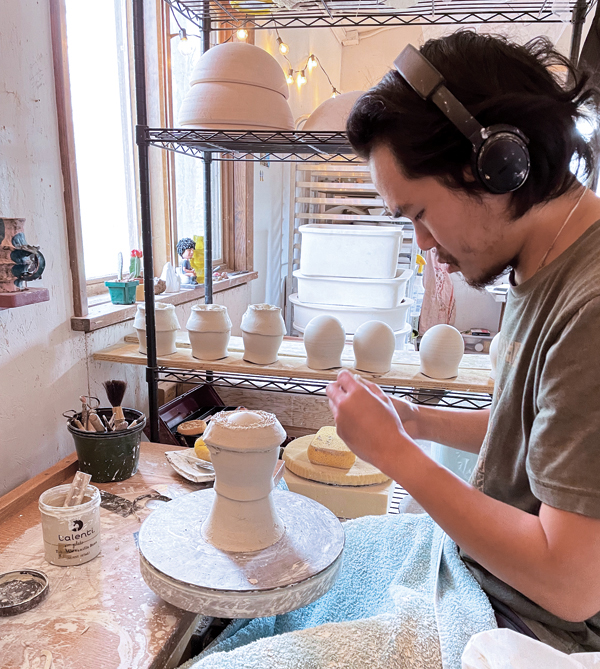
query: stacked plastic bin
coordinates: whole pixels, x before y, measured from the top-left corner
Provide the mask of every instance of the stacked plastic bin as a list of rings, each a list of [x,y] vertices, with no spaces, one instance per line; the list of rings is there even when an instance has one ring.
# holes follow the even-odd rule
[[[402,228],[397,225],[308,224],[298,228],[302,236],[300,267],[294,274],[298,285],[298,292],[290,296],[293,307],[293,328],[303,333],[308,322],[317,315],[331,314],[341,321],[348,335],[352,335],[361,324],[373,320],[382,321],[390,325],[396,336],[397,348],[402,348],[411,325],[407,324],[407,317],[413,301],[405,296],[407,283],[412,275],[412,270],[398,270],[398,256],[402,238]]]

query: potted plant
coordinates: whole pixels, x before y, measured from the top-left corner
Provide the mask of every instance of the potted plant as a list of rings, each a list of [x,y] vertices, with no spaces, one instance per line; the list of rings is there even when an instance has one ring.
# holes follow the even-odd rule
[[[119,251],[118,258],[118,277],[116,281],[106,281],[105,284],[108,288],[112,304],[122,305],[134,304],[136,300],[136,289],[139,283],[139,279],[133,279],[123,280],[123,255]],[[137,251],[141,255],[141,251]],[[133,251],[132,253],[132,261],[133,259]]]

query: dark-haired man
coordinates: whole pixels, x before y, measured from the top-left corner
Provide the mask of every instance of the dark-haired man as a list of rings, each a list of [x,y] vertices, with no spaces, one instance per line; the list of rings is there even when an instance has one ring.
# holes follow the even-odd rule
[[[392,212],[412,219],[420,249],[435,251],[451,272],[461,272],[468,283],[481,288],[510,267],[512,284],[501,335],[496,386],[491,410],[479,412],[422,407],[386,397],[377,387],[343,371],[327,391],[340,435],[355,452],[400,482],[459,546],[465,563],[489,597],[500,620],[512,619],[512,626],[566,652],[600,650],[600,352],[596,334],[600,328],[600,199],[573,177],[569,167],[574,157],[591,168],[594,156],[575,127],[582,103],[593,98],[584,78],[571,71],[573,84],[562,84],[548,69],[557,64],[567,71],[570,65],[541,40],[521,48],[502,39],[461,32],[426,44],[420,52],[442,74],[446,88],[485,126],[508,124],[524,135],[530,157],[529,175],[517,189],[498,193],[488,188],[473,157],[476,148],[428,95],[423,96],[401,72],[393,72],[358,101],[348,121],[348,135],[358,153],[369,161],[375,186]],[[429,459],[412,440],[426,439],[480,454],[471,486]]]

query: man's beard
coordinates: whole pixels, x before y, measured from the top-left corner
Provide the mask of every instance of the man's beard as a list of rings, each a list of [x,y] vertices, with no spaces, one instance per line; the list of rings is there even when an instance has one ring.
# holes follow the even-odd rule
[[[472,278],[466,277],[462,272],[459,261],[453,256],[449,254],[440,255],[439,251],[436,247],[435,251],[439,262],[449,264],[458,268],[467,284],[471,287],[478,290],[483,290],[487,286],[494,284],[499,277],[505,274],[507,270],[516,267],[517,257],[508,262],[503,262],[482,272],[479,276]]]

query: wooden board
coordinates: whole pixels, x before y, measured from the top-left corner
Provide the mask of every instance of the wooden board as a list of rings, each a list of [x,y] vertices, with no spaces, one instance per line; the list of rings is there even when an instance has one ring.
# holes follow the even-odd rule
[[[162,367],[180,368],[186,370],[208,370],[219,372],[252,376],[267,376],[285,378],[329,381],[337,379],[338,369],[328,370],[312,370],[306,364],[304,347],[301,339],[291,338],[284,342],[277,363],[263,366],[243,361],[243,346],[240,338],[232,337],[227,358],[216,361],[201,361],[192,357],[191,349],[182,344],[184,333],[180,333],[180,343],[175,354],[158,358],[158,365]],[[464,355],[457,378],[445,380],[430,379],[419,372],[419,355],[415,352],[395,352],[391,372],[381,375],[360,372],[352,367],[353,359],[351,348],[346,347],[342,360],[344,367],[357,374],[380,385],[385,385],[427,389],[442,389],[466,392],[493,393],[493,382],[490,378],[489,356],[473,355]],[[138,344],[125,342],[117,344],[94,353],[94,359],[128,364],[147,365],[146,356],[139,353]]]
[[[143,520],[151,511],[142,499],[138,503],[139,511],[125,518],[101,507],[101,555],[84,565],[69,567],[57,567],[45,562],[40,517],[37,502],[42,490],[71,481],[76,469],[76,456],[72,455],[0,499],[0,563],[3,571],[24,568],[39,569],[47,574],[50,582],[50,593],[46,600],[35,609],[17,616],[1,619],[0,652],[2,669],[16,669],[51,666],[55,669],[161,669],[179,665],[180,655],[200,616],[177,609],[158,598],[145,584],[140,574],[136,536]],[[139,472],[124,483],[97,484],[97,487],[130,500],[152,493],[155,486],[171,487],[179,492],[196,490],[204,486],[187,482],[174,472],[164,457],[164,450],[174,450],[173,446],[142,443]],[[50,655],[54,664],[45,663]]]

